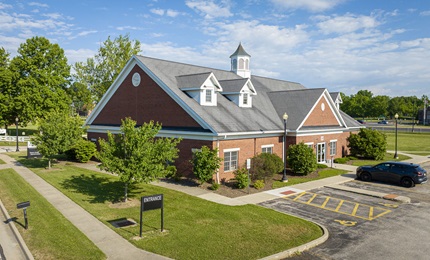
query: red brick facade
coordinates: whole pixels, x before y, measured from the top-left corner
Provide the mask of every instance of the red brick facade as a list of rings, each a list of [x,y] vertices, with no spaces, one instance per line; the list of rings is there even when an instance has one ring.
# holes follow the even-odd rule
[[[303,125],[304,126],[328,126],[339,125],[339,123],[336,118],[333,112],[330,108],[329,104],[325,96],[322,96],[322,97],[311,112],[311,114],[306,120]]]

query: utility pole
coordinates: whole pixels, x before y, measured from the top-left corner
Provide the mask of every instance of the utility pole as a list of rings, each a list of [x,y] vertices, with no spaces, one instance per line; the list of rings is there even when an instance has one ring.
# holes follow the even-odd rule
[[[426,125],[426,118],[427,102],[428,102],[427,98],[424,98],[424,103],[423,118],[423,125]]]

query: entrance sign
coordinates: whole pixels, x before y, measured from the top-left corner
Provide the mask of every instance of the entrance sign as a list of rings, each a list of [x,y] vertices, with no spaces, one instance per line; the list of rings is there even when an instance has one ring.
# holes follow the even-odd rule
[[[164,229],[164,215],[163,208],[164,210],[163,203],[163,194],[158,194],[154,195],[142,197],[141,196],[141,200],[140,221],[140,237],[142,237],[142,228],[143,216],[143,212],[146,211],[157,209],[161,209],[161,229],[162,233]]]
[[[27,142],[27,159],[34,158],[42,158],[42,156],[38,150],[37,151],[37,146],[33,145],[31,142]]]
[[[4,129],[0,128],[0,134],[6,134],[6,129]]]
[[[30,201],[25,201],[27,202],[22,202],[17,204],[17,209],[23,209],[24,216],[25,222],[25,229],[28,229],[28,224],[27,211],[26,211],[28,206],[29,208],[30,204]]]

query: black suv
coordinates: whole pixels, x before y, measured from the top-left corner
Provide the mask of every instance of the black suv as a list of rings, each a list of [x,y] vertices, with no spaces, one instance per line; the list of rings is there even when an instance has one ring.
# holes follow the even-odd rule
[[[411,163],[399,162],[384,162],[373,166],[361,166],[357,168],[356,173],[357,178],[366,181],[370,181],[374,180],[378,181],[399,183],[405,187],[412,187],[416,184],[424,183],[427,182],[427,173],[420,165]]]

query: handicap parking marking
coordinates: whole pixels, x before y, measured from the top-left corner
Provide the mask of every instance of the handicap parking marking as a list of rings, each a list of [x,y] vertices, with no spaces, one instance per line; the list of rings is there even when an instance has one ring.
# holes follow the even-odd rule
[[[307,205],[342,214],[366,220],[372,220],[382,216],[391,212],[391,210],[385,208],[363,204],[341,199],[319,194],[304,191],[304,192],[293,194],[283,198],[285,199]]]

